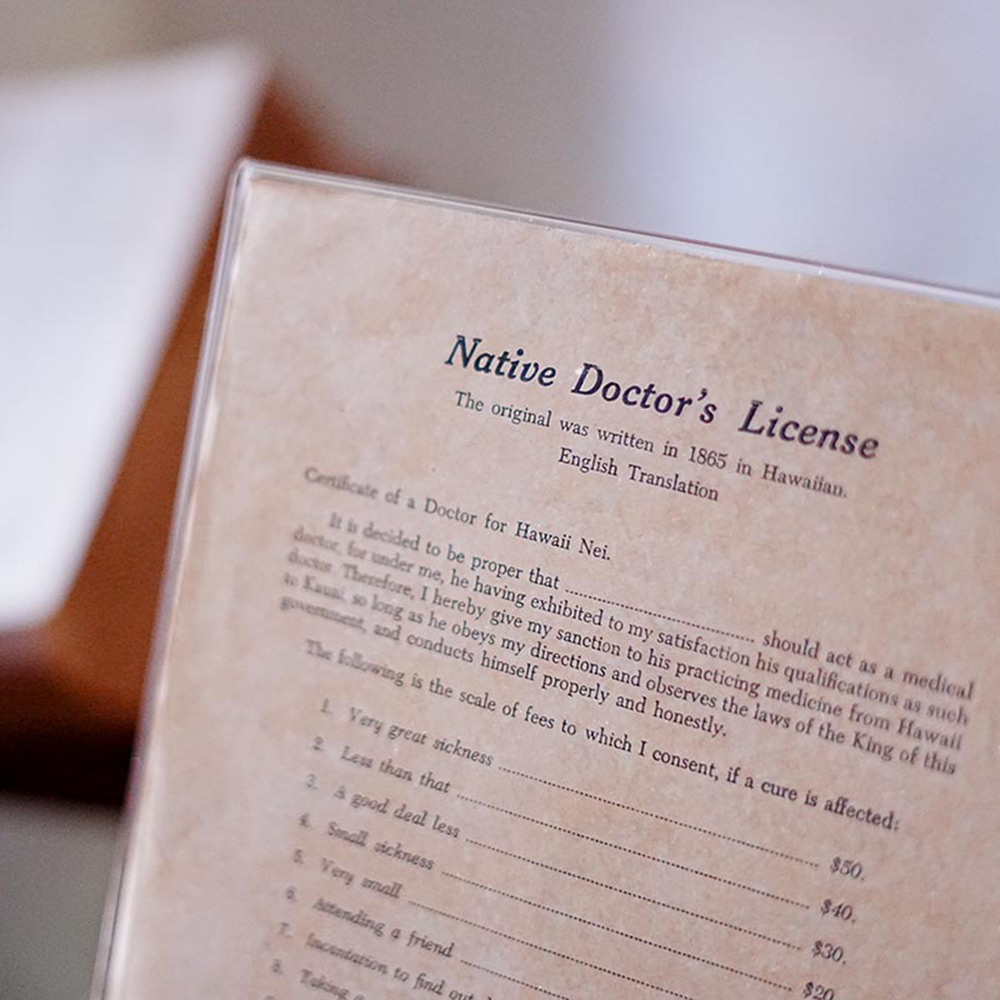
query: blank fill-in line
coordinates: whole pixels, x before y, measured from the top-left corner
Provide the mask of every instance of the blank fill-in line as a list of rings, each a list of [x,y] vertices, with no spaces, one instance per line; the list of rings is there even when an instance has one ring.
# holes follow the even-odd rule
[[[648,616],[673,622],[704,631],[713,633],[732,638],[754,645],[757,643],[753,638],[664,614],[647,609],[572,590],[566,589],[564,593],[599,603],[643,614]]]
[[[735,881],[656,856],[645,853],[629,847],[566,828],[489,803],[460,794],[456,796],[461,800],[553,830],[655,862],[682,871],[789,905],[806,910],[810,909],[809,905],[774,894],[762,889]]]
[[[753,930],[671,904],[661,900],[628,890],[610,883],[604,882],[502,849],[494,845],[467,838],[466,843],[555,873],[570,878],[576,879],[590,885],[606,889],[634,899],[654,905],[771,943],[796,951],[803,951],[802,947],[783,940],[772,937]]]
[[[603,932],[623,938],[695,962],[788,992],[792,990],[790,986],[772,981],[759,976],[690,952],[686,952],[668,945],[602,924],[576,914],[554,908],[541,903],[518,896],[488,885],[471,880],[456,874],[444,871],[443,875],[487,892],[493,893],[542,911],[574,921]]]
[[[589,792],[545,779],[535,775],[499,766],[499,771],[578,795],[609,805],[636,813],[745,847],[769,854],[773,856],[818,869],[820,864],[758,844],[702,827],[618,801],[605,798]]]
[[[661,986],[644,981],[615,970],[609,969],[570,955],[547,948],[539,944],[519,938],[494,928],[479,924],[467,919],[409,899],[409,904],[421,909],[495,935],[513,942],[606,974],[619,979],[674,997],[678,1000],[693,1000],[692,997]]]
[[[464,959],[459,959],[463,964],[470,967],[497,977],[512,983],[522,986],[558,1000],[571,1000],[563,994],[560,994],[536,985],[531,984],[524,981]]]

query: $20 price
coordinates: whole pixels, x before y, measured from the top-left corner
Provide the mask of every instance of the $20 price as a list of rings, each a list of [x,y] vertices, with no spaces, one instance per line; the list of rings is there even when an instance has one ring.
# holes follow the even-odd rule
[[[835,1000],[836,993],[833,989],[814,982],[809,982],[805,985],[802,996],[814,1000]]]

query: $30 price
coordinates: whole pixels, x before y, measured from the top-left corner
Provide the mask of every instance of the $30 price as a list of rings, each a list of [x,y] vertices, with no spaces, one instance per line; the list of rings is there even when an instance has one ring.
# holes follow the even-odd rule
[[[845,952],[843,947],[827,941],[818,940],[814,943],[812,954],[814,958],[819,958],[839,963],[844,961]]]

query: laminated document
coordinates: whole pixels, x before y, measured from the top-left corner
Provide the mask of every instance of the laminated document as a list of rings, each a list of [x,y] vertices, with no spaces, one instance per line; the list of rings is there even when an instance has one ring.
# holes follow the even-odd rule
[[[133,789],[128,840],[95,994],[108,1000],[373,998],[774,1000],[969,999],[994,995],[1000,971],[999,677],[996,662],[1000,596],[1000,311],[984,296],[502,211],[359,182],[246,163],[233,181]]]

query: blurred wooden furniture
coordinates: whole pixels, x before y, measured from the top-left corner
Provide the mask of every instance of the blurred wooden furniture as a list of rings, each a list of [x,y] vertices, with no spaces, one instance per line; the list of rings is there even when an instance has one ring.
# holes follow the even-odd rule
[[[53,619],[9,647],[5,660],[0,663],[0,790],[108,802],[121,800],[155,623],[172,512],[211,281],[219,223],[205,249],[158,372],[152,384],[100,522],[67,601]],[[314,139],[279,84],[272,84],[265,94],[246,152],[257,158],[346,173],[362,173],[361,166],[343,161]]]

